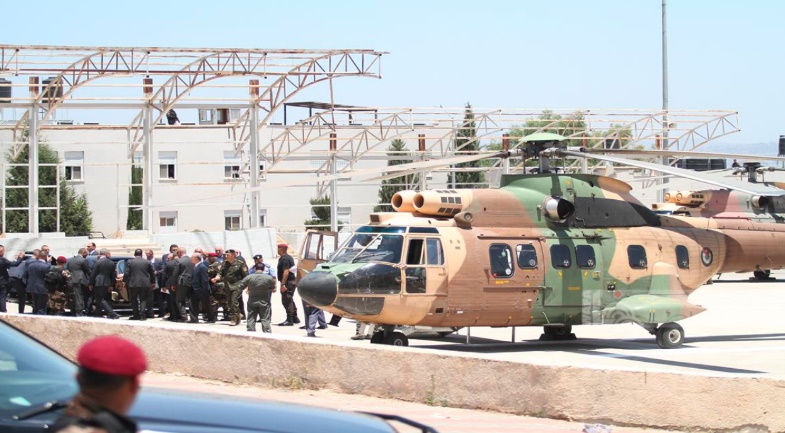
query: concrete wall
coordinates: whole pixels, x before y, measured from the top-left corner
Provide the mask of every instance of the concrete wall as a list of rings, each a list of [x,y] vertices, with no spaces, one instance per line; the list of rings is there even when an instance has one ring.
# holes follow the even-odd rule
[[[153,242],[161,245],[163,251],[167,251],[171,244],[185,247],[189,254],[198,246],[208,251],[212,251],[215,246],[221,246],[225,249],[232,248],[241,251],[244,257],[249,260],[254,254],[261,254],[266,258],[272,259],[277,251],[276,246],[276,228],[261,228],[237,231],[203,232],[186,232],[167,234],[156,234],[152,236]]]
[[[653,372],[554,367],[478,359],[438,351],[382,346],[362,348],[318,341],[290,340],[274,335],[248,335],[225,332],[136,326],[101,320],[7,315],[2,317],[72,359],[82,342],[99,335],[118,334],[137,342],[148,354],[151,371],[180,374],[235,383],[279,387],[295,386],[457,407],[484,409],[517,414],[581,421],[690,430],[755,431],[785,431],[785,383],[772,379],[683,375]],[[284,374],[280,365],[288,366]]]
[[[45,244],[50,247],[50,254],[56,257],[62,255],[68,257],[75,255],[79,248],[84,247],[89,240],[88,237],[65,237],[63,233],[53,233],[40,236],[34,236],[27,234],[12,234],[5,238],[0,238],[0,244],[4,245],[6,250],[6,257],[11,258],[21,251],[31,251]],[[94,240],[98,246],[100,240]]]

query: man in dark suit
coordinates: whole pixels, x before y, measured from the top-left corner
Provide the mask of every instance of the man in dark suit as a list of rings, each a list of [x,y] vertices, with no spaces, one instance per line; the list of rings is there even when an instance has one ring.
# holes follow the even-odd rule
[[[118,319],[119,315],[114,312],[106,298],[116,284],[117,276],[116,264],[109,258],[109,251],[103,247],[99,252],[99,258],[92,270],[87,289],[93,292],[94,300],[96,307],[96,315],[101,316],[106,313],[110,319]]]
[[[89,256],[98,256],[99,254],[98,250],[96,248],[96,244],[93,242],[88,242],[86,245],[86,249],[88,257]]]
[[[187,305],[189,296],[192,289],[192,279],[195,266],[190,257],[186,255],[186,249],[183,247],[179,247],[178,250],[177,266],[174,289],[175,293],[175,308],[178,312],[178,321],[187,322]]]
[[[72,310],[76,316],[84,316],[85,312],[90,312],[92,308],[91,304],[85,305],[85,299],[92,301],[90,294],[87,289],[90,275],[90,268],[86,259],[88,251],[84,248],[80,248],[77,254],[66,263],[66,268],[71,274],[71,282],[74,295],[73,306]]]
[[[146,320],[147,304],[148,295],[155,286],[155,272],[152,265],[149,261],[142,257],[142,249],[136,249],[134,253],[134,258],[126,262],[126,267],[123,276],[123,281],[128,290],[133,313],[130,320]]]
[[[19,266],[25,258],[24,253],[20,253],[16,261],[11,261],[4,257],[5,251],[5,247],[0,244],[0,312],[6,313],[6,302],[9,286],[9,281],[10,277],[8,272],[9,268]]]
[[[39,250],[34,260],[28,263],[23,277],[26,281],[26,292],[32,296],[33,306],[33,314],[42,315],[46,315],[49,296],[44,281],[45,274],[51,265],[45,261],[46,254]]]
[[[199,323],[198,319],[200,310],[203,311],[205,323],[216,323],[209,304],[209,280],[207,262],[200,253],[192,255],[192,261],[195,265],[192,280],[192,290],[190,298],[191,305],[190,318],[190,323]]]
[[[177,272],[178,266],[177,255],[170,253],[165,262],[165,286],[167,291],[168,305],[170,314],[169,321],[178,321],[179,309],[177,308],[176,299]]]
[[[150,292],[147,299],[147,303],[146,318],[154,318],[154,311],[156,304],[159,312],[159,317],[163,317],[166,310],[166,302],[164,301],[165,297],[162,296],[161,289],[164,285],[163,276],[164,278],[164,262],[154,257],[154,253],[150,248],[145,251],[146,260],[150,263],[153,268],[155,276],[156,284]]]

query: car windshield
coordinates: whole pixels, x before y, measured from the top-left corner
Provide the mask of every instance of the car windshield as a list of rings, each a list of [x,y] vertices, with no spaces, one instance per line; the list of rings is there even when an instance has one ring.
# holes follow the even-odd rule
[[[70,399],[78,390],[75,376],[77,369],[74,364],[19,331],[0,321],[0,418],[6,418],[49,401]]]
[[[379,262],[399,263],[401,259],[401,255],[403,243],[403,236],[395,234],[379,233],[356,233],[341,247],[331,260],[331,262],[338,263],[356,263]]]

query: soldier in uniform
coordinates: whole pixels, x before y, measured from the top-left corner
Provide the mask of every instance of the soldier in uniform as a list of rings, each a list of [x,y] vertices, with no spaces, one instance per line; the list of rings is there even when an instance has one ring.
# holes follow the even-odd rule
[[[72,303],[73,292],[71,289],[71,273],[64,268],[67,260],[64,256],[59,256],[56,260],[56,265],[50,268],[44,278],[45,285],[49,294],[47,309],[49,315],[64,315],[66,306]]]
[[[256,317],[260,317],[262,332],[271,333],[271,313],[270,309],[272,293],[276,291],[276,279],[268,273],[258,272],[247,275],[240,283],[240,287],[245,288],[248,295],[248,308],[246,325],[247,331],[256,332]]]
[[[215,282],[210,285],[209,309],[211,309],[213,318],[217,320],[217,311],[220,306],[223,310],[224,319],[228,321],[228,312],[227,299],[224,284],[223,282]],[[216,278],[220,273],[222,263],[218,259],[218,253],[208,253],[208,276],[210,281]]]
[[[140,389],[140,375],[147,369],[147,361],[141,349],[129,341],[116,336],[103,336],[90,341],[83,345],[78,352],[77,359],[80,366],[77,375],[80,391],[72,400],[61,417],[55,422],[50,431],[54,433],[132,433],[137,431],[137,424],[126,416],[133,404]]]
[[[248,268],[244,261],[237,260],[237,254],[235,250],[230,249],[225,252],[225,259],[221,267],[220,274],[210,281],[214,283],[221,281],[224,282],[228,297],[229,310],[231,325],[235,326],[239,324],[241,320],[241,315],[239,309],[239,299],[241,295],[240,283],[245,276],[248,275]]]

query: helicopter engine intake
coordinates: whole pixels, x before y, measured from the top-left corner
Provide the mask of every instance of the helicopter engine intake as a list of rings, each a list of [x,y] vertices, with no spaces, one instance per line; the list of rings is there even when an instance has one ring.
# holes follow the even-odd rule
[[[555,196],[547,196],[543,204],[542,209],[545,217],[554,222],[563,222],[573,214],[575,210],[573,203],[561,197]]]
[[[751,205],[756,208],[760,209],[764,208],[768,205],[770,201],[768,197],[764,196],[753,196],[750,200]]]
[[[473,192],[466,190],[461,191],[457,190],[431,190],[418,193],[414,196],[413,203],[415,210],[422,214],[434,216],[453,217],[467,208],[471,201]]]

